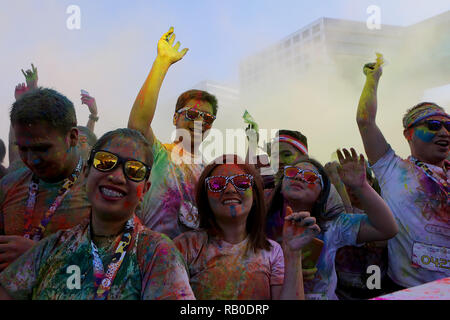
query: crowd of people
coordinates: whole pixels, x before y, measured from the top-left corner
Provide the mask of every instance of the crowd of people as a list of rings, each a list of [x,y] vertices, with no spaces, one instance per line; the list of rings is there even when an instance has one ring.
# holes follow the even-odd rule
[[[9,167],[0,169],[0,299],[197,299],[201,300],[234,299],[366,299],[450,276],[450,116],[440,105],[424,101],[407,110],[403,118],[404,134],[412,154],[405,160],[395,154],[377,125],[377,87],[382,74],[382,59],[366,64],[363,69],[366,80],[356,112],[356,118],[367,158],[353,148],[337,150],[338,160],[324,165],[309,156],[307,138],[299,131],[283,129],[278,131],[271,150],[277,150],[278,171],[273,175],[262,175],[259,167],[233,154],[222,155],[207,165],[199,158],[199,141],[203,141],[216,120],[219,103],[214,95],[200,90],[190,90],[179,95],[173,115],[173,124],[179,134],[172,143],[162,143],[153,132],[152,123],[161,86],[170,66],[183,58],[188,50],[180,48],[172,28],[158,40],[156,59],[131,109],[127,127],[107,132],[98,139],[93,131],[99,118],[95,99],[82,89],[81,102],[89,108],[90,116],[86,126],[78,126],[74,104],[60,92],[38,86],[37,67],[22,72],[27,82],[16,85],[14,102],[10,110]],[[367,267],[372,265],[380,267],[381,286],[373,290],[367,287]],[[6,156],[5,144],[0,140],[0,161]],[[74,271],[79,277],[69,278]]]

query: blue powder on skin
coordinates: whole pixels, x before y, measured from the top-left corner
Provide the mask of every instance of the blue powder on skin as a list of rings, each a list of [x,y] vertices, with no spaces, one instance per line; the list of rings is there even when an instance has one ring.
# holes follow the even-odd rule
[[[435,135],[435,133],[428,130],[424,128],[416,128],[414,132],[415,136],[422,140],[423,141],[428,143],[432,141]]]
[[[235,218],[236,216],[237,215],[235,206],[231,206],[230,208],[230,212],[232,217]]]

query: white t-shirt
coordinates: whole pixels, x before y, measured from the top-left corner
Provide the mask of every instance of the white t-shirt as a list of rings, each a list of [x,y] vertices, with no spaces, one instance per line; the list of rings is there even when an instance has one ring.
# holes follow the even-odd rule
[[[450,276],[450,210],[448,196],[439,189],[439,185],[426,175],[423,170],[410,161],[401,159],[391,149],[371,167],[375,174],[380,184],[382,196],[395,216],[400,232],[388,242],[389,267],[388,274],[393,281],[404,287],[410,287]],[[436,175],[450,183],[450,173],[436,166],[427,165]]]
[[[338,300],[335,292],[337,284],[337,276],[335,268],[335,260],[336,252],[339,248],[350,245],[355,247],[360,226],[363,221],[368,223],[368,216],[364,214],[348,214],[342,213],[326,224],[326,230],[317,237],[325,242],[317,264],[317,271],[313,280],[304,280],[305,298],[308,300]]]

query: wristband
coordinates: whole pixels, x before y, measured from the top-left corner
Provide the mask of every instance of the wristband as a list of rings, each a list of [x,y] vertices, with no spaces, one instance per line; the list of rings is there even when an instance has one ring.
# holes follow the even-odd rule
[[[99,117],[92,114],[90,114],[89,117],[89,119],[94,120],[92,121],[97,122],[99,119]]]

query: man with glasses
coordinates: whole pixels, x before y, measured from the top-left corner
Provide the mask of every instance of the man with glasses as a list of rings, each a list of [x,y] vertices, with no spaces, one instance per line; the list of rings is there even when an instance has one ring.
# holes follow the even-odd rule
[[[377,89],[382,70],[380,61],[364,65],[366,81],[359,103],[357,114],[357,121],[367,156],[381,187],[381,194],[393,212],[399,227],[399,234],[388,241],[389,263],[388,275],[392,281],[386,284],[392,291],[407,287],[415,286],[438,279],[450,276],[450,163],[445,159],[449,156],[450,136],[450,117],[443,108],[434,103],[424,102],[417,105],[408,110],[403,118],[404,135],[410,147],[411,155],[406,159],[402,159],[395,154],[378,127],[375,120],[377,109]]]
[[[175,35],[172,27],[170,30],[162,36],[158,43],[158,53],[150,72],[135,101],[129,117],[128,127],[140,131],[148,140],[152,146],[154,161],[151,176],[151,187],[145,197],[137,214],[144,224],[151,229],[166,234],[172,239],[181,233],[189,230],[198,228],[199,222],[195,200],[195,187],[198,179],[204,167],[201,156],[198,156],[198,148],[215,120],[218,106],[216,98],[207,92],[198,90],[190,90],[180,95],[177,101],[173,121],[177,131],[177,138],[173,143],[163,144],[156,138],[151,127],[160,88],[170,66],[183,58],[188,49],[179,50],[180,46],[179,41],[174,45]]]

